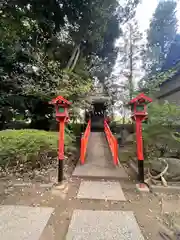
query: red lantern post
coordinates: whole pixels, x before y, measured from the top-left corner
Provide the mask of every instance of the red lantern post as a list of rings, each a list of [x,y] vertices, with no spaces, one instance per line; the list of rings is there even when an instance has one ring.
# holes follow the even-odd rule
[[[144,183],[144,159],[143,148],[142,129],[142,122],[148,118],[147,109],[147,104],[153,101],[152,100],[152,99],[146,96],[142,93],[135,98],[133,99],[129,102],[129,105],[131,105],[132,113],[132,118],[134,122],[135,120],[136,126],[136,140],[137,150],[138,168],[138,176],[140,183]]]
[[[64,151],[64,138],[65,122],[66,124],[69,120],[68,109],[71,104],[72,103],[68,101],[61,96],[58,96],[58,97],[54,99],[49,103],[52,104],[55,106],[56,114],[56,119],[59,123],[59,139],[58,156],[58,182],[61,182],[63,179],[63,169]]]

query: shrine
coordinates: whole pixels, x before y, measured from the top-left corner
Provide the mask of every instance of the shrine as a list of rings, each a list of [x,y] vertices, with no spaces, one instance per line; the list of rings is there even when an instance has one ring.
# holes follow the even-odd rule
[[[110,97],[105,94],[103,88],[103,87],[100,83],[97,88],[96,86],[96,90],[88,99],[88,101],[91,107],[86,113],[85,121],[87,122],[88,119],[91,119],[91,131],[104,131],[104,121],[108,116],[108,106],[110,102]]]

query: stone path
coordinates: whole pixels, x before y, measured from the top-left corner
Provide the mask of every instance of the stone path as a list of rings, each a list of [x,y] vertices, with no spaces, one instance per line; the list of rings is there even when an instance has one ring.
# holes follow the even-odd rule
[[[112,160],[104,134],[104,133],[93,132],[90,137],[86,161],[84,166],[77,166],[72,176],[84,177],[82,178],[90,177],[92,180],[97,177],[101,179],[101,181],[81,181],[81,183],[77,194],[77,198],[82,199],[113,201],[126,201],[123,191],[119,182],[117,181],[102,181],[102,179],[128,179],[128,176],[122,167],[116,168],[112,165]],[[75,209],[73,213],[68,232],[66,236],[66,240],[139,240],[143,240],[144,238],[137,223],[134,215],[132,211],[114,211],[109,209],[108,211],[92,210],[83,210]]]
[[[75,210],[89,210],[93,212],[99,211],[102,212],[121,212],[133,212],[143,235],[146,240],[162,240],[159,236],[159,227],[158,219],[161,215],[161,205],[159,205],[159,198],[151,193],[147,193],[139,194],[136,189],[135,185],[132,181],[126,182],[122,181],[119,183],[119,181],[111,182],[98,180],[98,187],[100,182],[102,182],[103,187],[101,191],[105,198],[104,199],[92,199],[80,198],[80,186],[88,186],[91,181],[94,185],[97,182],[93,180],[89,181],[77,178],[70,178],[67,183],[65,180],[61,186],[55,186],[51,189],[47,189],[35,185],[23,187],[15,187],[14,190],[8,187],[7,191],[10,191],[10,195],[0,198],[0,202],[2,207],[9,205],[23,206],[28,207],[36,212],[36,207],[43,209],[52,208],[54,209],[48,221],[48,216],[40,215],[36,222],[36,229],[41,227],[42,221],[46,218],[47,224],[42,233],[40,239],[37,234],[37,238],[32,236],[31,240],[65,240],[67,235],[68,229],[70,229],[72,217]],[[115,193],[104,192],[105,187],[103,182],[108,182],[108,185],[116,183],[116,188]],[[122,188],[126,201],[120,200],[108,200],[107,198],[115,199],[118,193],[120,197],[121,193],[117,188],[119,184]],[[28,226],[21,224],[21,228],[24,228],[25,232],[29,230],[32,231],[32,228],[29,223]],[[0,218],[0,226],[4,222],[5,216],[3,213]],[[25,219],[29,217],[32,219],[31,214],[27,214],[27,210],[25,214]],[[13,229],[15,236],[15,231],[19,231],[18,222],[17,223],[16,228]],[[13,213],[9,218],[13,218]],[[23,240],[23,237],[19,238]]]
[[[24,196],[25,193],[16,196],[14,200],[17,205],[12,206],[12,197],[7,200],[5,205],[0,206],[0,240],[54,240],[120,240],[143,240],[144,238],[141,232],[135,217],[138,211],[137,206],[132,210],[130,206],[127,191],[124,193],[122,186],[125,182],[120,182],[121,177],[128,180],[128,176],[122,167],[121,171],[113,166],[111,156],[109,154],[105,140],[102,134],[95,133],[92,136],[90,144],[91,147],[88,152],[87,163],[88,168],[83,166],[78,166],[75,170],[76,174],[78,167],[81,171],[90,168],[90,172],[85,172],[82,180],[82,174],[77,178],[73,178],[70,184],[72,189],[68,189],[68,185],[63,187],[63,185],[55,187],[50,191],[44,192],[34,189],[34,193],[29,198],[30,190],[26,190],[27,196]],[[145,224],[148,225],[150,220],[153,227],[157,227],[155,222],[154,226],[151,219],[147,219]],[[145,209],[143,202],[142,198],[141,210]],[[95,175],[91,170],[98,168]],[[35,192],[39,194],[39,198],[34,197]],[[43,207],[29,207],[36,204]],[[144,220],[144,212],[142,212],[142,220]],[[139,204],[138,198],[135,204]],[[29,206],[19,206],[25,204]],[[119,175],[122,172],[123,177]],[[133,192],[130,188],[128,191]],[[87,174],[89,179],[87,181]]]
[[[144,240],[134,215],[132,211],[116,211],[110,210],[106,211],[98,210],[81,210],[78,209],[74,210],[66,238],[66,240],[112,240],[110,239],[117,240],[121,239],[124,240]],[[127,201],[122,190],[119,182],[99,181],[81,181],[79,190],[77,194],[77,198],[82,199],[102,200],[109,201]]]
[[[137,223],[134,216],[133,212],[127,211],[128,212],[122,211],[103,211],[81,210],[75,210],[73,214],[71,222],[68,233],[65,240],[121,240],[142,240],[144,239],[141,233]]]

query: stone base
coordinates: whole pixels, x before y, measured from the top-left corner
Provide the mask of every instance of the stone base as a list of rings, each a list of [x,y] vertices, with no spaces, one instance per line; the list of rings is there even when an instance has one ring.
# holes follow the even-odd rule
[[[136,184],[136,189],[140,192],[149,192],[149,189],[147,185],[145,184],[140,183]]]

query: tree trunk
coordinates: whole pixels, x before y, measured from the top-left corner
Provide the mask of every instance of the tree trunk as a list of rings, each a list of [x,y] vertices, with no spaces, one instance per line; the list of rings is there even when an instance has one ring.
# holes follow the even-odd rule
[[[80,44],[79,47],[77,49],[75,57],[71,67],[70,70],[73,71],[76,65],[80,55]]]
[[[129,58],[129,62],[130,66],[129,64],[130,69],[128,70],[130,70],[129,81],[129,95],[130,101],[133,97],[133,50],[132,35],[132,26],[130,25],[129,24],[130,28],[130,47],[129,45],[130,49]]]
[[[79,44],[77,45],[76,45],[68,62],[66,67],[69,71],[70,69],[72,72],[75,67],[79,57],[80,53],[80,44]]]

